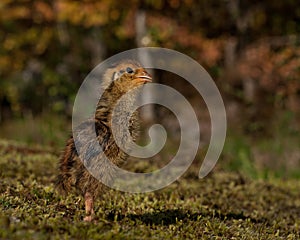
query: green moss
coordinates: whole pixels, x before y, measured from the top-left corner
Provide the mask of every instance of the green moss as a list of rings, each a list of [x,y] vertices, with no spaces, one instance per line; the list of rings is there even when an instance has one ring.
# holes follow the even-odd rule
[[[300,206],[300,182],[293,180],[278,181],[279,179],[270,182],[259,180],[251,180],[235,173],[216,171],[207,178],[200,180],[192,173],[197,172],[193,166],[188,174],[166,188],[158,191],[145,194],[134,194],[124,193],[112,190],[107,192],[96,204],[96,223],[86,223],[82,221],[84,214],[83,202],[80,197],[73,195],[64,198],[55,191],[53,183],[55,179],[57,163],[57,157],[49,153],[27,151],[17,148],[18,144],[4,141],[0,141],[0,161],[1,171],[0,194],[0,239],[7,239],[300,239],[300,222],[299,218]],[[143,167],[146,171],[152,167],[146,163]]]

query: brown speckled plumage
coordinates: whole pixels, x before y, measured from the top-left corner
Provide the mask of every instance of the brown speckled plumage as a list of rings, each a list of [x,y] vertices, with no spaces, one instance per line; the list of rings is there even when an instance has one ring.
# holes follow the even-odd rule
[[[85,164],[92,162],[97,170],[97,174],[104,176],[109,181],[113,181],[112,170],[102,166],[103,160],[97,152],[92,146],[93,139],[84,139],[89,133],[96,131],[97,140],[106,156],[111,162],[118,166],[122,165],[126,160],[127,154],[119,149],[113,138],[111,128],[112,112],[118,101],[123,95],[131,90],[136,88],[151,80],[149,75],[138,63],[128,60],[120,62],[111,68],[108,68],[102,79],[102,86],[105,90],[98,103],[94,119],[87,120],[79,125],[74,132],[79,140],[76,142],[76,146],[80,148],[80,153],[84,160],[79,157],[75,145],[74,140],[73,136],[68,139],[63,153],[60,158],[59,169],[59,174],[57,180],[57,187],[63,193],[76,192],[82,195],[85,199],[86,216],[84,220],[91,221],[94,215],[93,206],[94,199],[104,192],[105,187],[101,182],[91,175],[82,161],[86,161]],[[136,114],[132,115],[129,128],[133,141],[137,136],[138,120]],[[129,97],[122,106],[122,111],[130,111],[130,107],[135,103],[137,97],[135,91],[129,93]],[[126,135],[121,141],[126,144]]]

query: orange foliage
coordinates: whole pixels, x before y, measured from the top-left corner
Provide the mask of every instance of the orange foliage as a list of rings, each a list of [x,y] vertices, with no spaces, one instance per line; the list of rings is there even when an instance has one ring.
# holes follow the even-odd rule
[[[284,16],[278,15],[271,21],[265,11],[267,7],[262,3],[256,6],[254,2],[250,11],[256,16],[246,30],[250,32],[249,39],[244,43],[240,33],[236,28],[238,21],[234,17],[228,18],[228,22],[220,20],[215,17],[230,16],[226,4],[216,1],[172,0],[162,1],[144,0],[146,1],[129,0],[125,2],[114,0],[84,0],[80,1],[66,0],[55,0],[51,1],[35,0],[18,1],[8,0],[2,0],[0,4],[0,73],[1,79],[22,78],[23,72],[30,71],[29,62],[33,60],[39,63],[43,76],[42,81],[46,93],[48,90],[46,78],[53,79],[52,85],[61,92],[61,96],[71,93],[70,87],[57,87],[64,86],[69,81],[71,87],[75,77],[81,80],[77,71],[85,72],[91,68],[91,52],[95,46],[100,49],[96,58],[102,54],[108,54],[134,47],[136,16],[138,9],[146,9],[147,37],[144,45],[171,48],[188,54],[207,68],[222,74],[226,71],[226,50],[228,39],[235,39],[238,44],[242,43],[244,48],[237,53],[233,51],[232,61],[236,60],[233,73],[238,76],[233,80],[228,78],[226,83],[220,81],[220,88],[228,88],[233,81],[239,81],[249,78],[254,79],[257,86],[274,95],[285,96],[294,95],[299,96],[300,88],[300,52],[299,39],[292,44],[289,39],[273,43],[274,38],[259,40],[263,37],[271,35],[267,23],[275,29],[281,29]],[[4,91],[11,85],[5,79],[5,84],[1,83],[0,101]],[[289,21],[296,30],[293,17]],[[281,36],[288,36],[287,32],[283,32]],[[239,90],[232,84],[233,91]],[[10,98],[17,98],[11,93]],[[256,30],[260,33],[257,37]]]
[[[278,47],[275,50],[269,40],[264,40],[247,48],[241,58],[238,64],[238,70],[241,75],[250,77],[257,80],[260,86],[264,88],[284,96],[297,93],[300,89],[300,47],[294,44]]]
[[[147,16],[148,20],[148,25],[150,29],[153,29],[159,32],[159,38],[157,39],[162,47],[175,48],[180,46],[186,49],[192,49],[193,54],[195,59],[206,65],[210,67],[216,65],[220,61],[223,56],[223,49],[224,39],[220,38],[216,39],[208,39],[203,36],[200,32],[192,32],[188,27],[184,25],[180,25],[174,20],[160,15],[156,16],[152,15],[153,16]]]

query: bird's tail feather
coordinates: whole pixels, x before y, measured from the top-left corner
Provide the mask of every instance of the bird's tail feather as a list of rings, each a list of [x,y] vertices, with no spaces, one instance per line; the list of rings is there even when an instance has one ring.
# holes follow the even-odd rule
[[[56,180],[55,186],[58,191],[62,194],[66,195],[71,189],[71,185],[68,178],[70,178],[64,174],[59,174]]]

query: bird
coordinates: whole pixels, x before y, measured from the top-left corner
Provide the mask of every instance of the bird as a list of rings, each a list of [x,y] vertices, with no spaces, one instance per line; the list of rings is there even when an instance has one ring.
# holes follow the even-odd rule
[[[113,181],[113,176],[110,171],[103,163],[104,159],[95,149],[91,148],[92,139],[88,139],[75,145],[74,133],[78,136],[89,136],[92,131],[96,131],[96,140],[101,147],[106,157],[114,164],[119,167],[125,162],[128,157],[128,153],[124,152],[117,144],[112,133],[112,121],[113,111],[121,97],[125,95],[130,95],[125,100],[121,108],[123,112],[130,112],[131,107],[138,101],[138,96],[135,91],[130,90],[141,88],[144,84],[152,81],[152,77],[142,66],[139,62],[128,59],[116,63],[107,68],[102,78],[102,88],[104,91],[98,102],[94,116],[83,122],[77,126],[73,133],[67,140],[66,145],[59,159],[58,174],[56,182],[56,186],[60,193],[66,195],[72,192],[79,194],[84,198],[85,208],[85,216],[83,220],[89,222],[93,221],[95,216],[94,207],[94,202],[96,198],[101,196],[107,191],[107,187],[92,175],[85,166],[84,161],[92,161],[100,175],[101,175],[109,181]],[[134,112],[129,122],[129,130],[132,140],[136,141],[138,136],[139,120],[137,112]],[[125,136],[121,140],[126,144],[129,138]],[[78,155],[78,145],[82,154]],[[83,155],[87,159],[80,159]],[[123,124],[120,119],[119,125]]]

